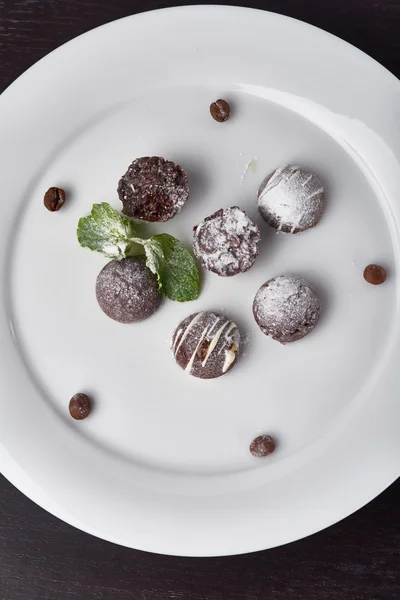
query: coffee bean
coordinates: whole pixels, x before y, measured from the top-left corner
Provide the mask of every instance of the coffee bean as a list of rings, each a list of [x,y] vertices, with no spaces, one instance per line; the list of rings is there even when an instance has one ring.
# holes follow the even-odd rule
[[[223,122],[228,120],[230,115],[230,105],[226,101],[222,99],[218,99],[217,101],[213,102],[210,106],[210,112],[212,116],[215,120],[219,122]]]
[[[268,435],[260,435],[251,442],[250,447],[250,451],[253,456],[258,457],[264,457],[269,455],[273,453],[276,447],[274,440]]]
[[[87,418],[91,411],[91,400],[86,394],[82,393],[76,393],[71,399],[69,403],[69,411],[72,417],[77,420],[81,420]]]
[[[378,265],[370,264],[365,268],[364,273],[364,279],[369,283],[373,285],[379,285],[383,283],[386,279],[386,272],[384,268]]]
[[[47,209],[52,212],[57,211],[61,208],[65,201],[65,193],[63,189],[56,187],[50,187],[46,193],[44,197],[44,204]]]

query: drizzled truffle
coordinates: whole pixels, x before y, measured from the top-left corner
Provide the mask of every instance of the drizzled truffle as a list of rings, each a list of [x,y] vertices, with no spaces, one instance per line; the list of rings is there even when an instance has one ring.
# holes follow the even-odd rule
[[[96,285],[96,294],[99,305],[106,315],[118,322],[129,323],[140,321],[148,318],[156,311],[161,301],[161,297],[155,277],[147,267],[141,257],[130,257],[118,261],[114,260],[108,263],[98,275]]]
[[[258,291],[253,301],[253,313],[256,321],[263,333],[284,344],[289,342],[293,342],[302,338],[312,331],[319,319],[321,306],[319,298],[316,292],[303,278],[296,276],[280,276],[266,282]]]
[[[194,238],[193,247],[195,256],[200,260],[204,268],[221,276],[232,276],[248,270],[252,267],[259,252],[257,244],[260,240],[260,233],[258,227],[246,216],[245,212],[235,206],[227,209],[221,209],[203,220],[194,230]]]
[[[180,323],[173,334],[171,347],[175,360],[180,367],[193,376],[204,379],[218,378],[228,372],[237,362],[241,336],[236,324],[225,317],[211,312],[200,312],[189,316]]]
[[[188,199],[189,193],[188,176],[182,167],[160,157],[144,157],[134,160],[119,182],[118,189],[118,194],[123,206],[123,212],[128,216],[152,222],[164,222],[174,217],[182,208]]]
[[[280,231],[294,234],[315,226],[319,221],[323,213],[325,202],[323,186],[315,175],[308,171],[297,166],[285,165],[280,167],[266,178],[261,185],[258,192],[258,209],[263,219],[272,227]]]

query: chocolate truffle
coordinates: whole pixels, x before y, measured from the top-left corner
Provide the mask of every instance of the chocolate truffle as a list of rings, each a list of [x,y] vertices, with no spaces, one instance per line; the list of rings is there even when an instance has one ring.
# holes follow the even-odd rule
[[[257,244],[260,240],[260,233],[258,227],[246,216],[245,212],[236,206],[226,209],[221,209],[203,220],[194,230],[194,240],[193,247],[195,256],[200,260],[204,268],[221,276],[232,276],[248,270],[252,267],[259,252]]]
[[[164,222],[174,217],[182,208],[188,199],[189,191],[188,176],[182,167],[160,157],[144,157],[134,160],[118,183],[118,194],[123,206],[123,212],[128,216],[152,222]]]
[[[272,227],[280,231],[294,234],[315,226],[319,221],[322,215],[325,203],[323,186],[314,174],[297,166],[285,165],[280,167],[266,178],[261,185],[258,192],[258,209],[263,219]]]
[[[161,300],[156,279],[140,257],[130,257],[118,261],[114,260],[108,263],[98,275],[96,285],[96,294],[99,305],[107,316],[121,323],[130,323],[139,321],[149,318],[157,309]]]
[[[180,323],[173,334],[171,347],[175,360],[180,367],[193,376],[204,379],[218,378],[228,372],[237,362],[241,336],[236,324],[225,317],[211,312],[200,312],[189,316]]]
[[[256,321],[263,333],[284,344],[298,340],[309,334],[318,322],[321,307],[319,298],[316,292],[303,278],[296,276],[279,276],[268,281],[258,290],[253,303],[253,313]]]

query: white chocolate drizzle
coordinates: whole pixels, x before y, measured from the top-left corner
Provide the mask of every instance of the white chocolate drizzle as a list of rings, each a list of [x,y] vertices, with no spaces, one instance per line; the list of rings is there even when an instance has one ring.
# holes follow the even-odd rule
[[[234,345],[233,348],[229,349],[230,350],[225,350],[225,361],[222,370],[223,373],[225,373],[235,360],[236,356],[236,350]]]
[[[194,360],[197,353],[207,334],[209,327],[208,325],[203,331],[203,332],[197,345],[185,369],[186,372],[191,372]]]
[[[216,317],[214,323],[211,327],[208,333],[208,335],[212,332],[214,328],[221,319],[221,317]]]
[[[216,333],[211,342],[209,346],[205,357],[202,363],[203,368],[205,366],[209,357],[218,343],[223,331],[227,326],[229,323],[229,321],[226,321],[220,328]]]
[[[196,323],[199,320],[202,313],[197,313],[187,327],[181,338],[177,347],[175,348],[176,343],[179,337],[179,331],[176,336],[173,349],[173,350],[175,357],[180,347],[191,329]]]
[[[229,335],[232,330],[238,327],[237,326],[232,320],[229,327],[225,333],[225,339],[227,343],[231,342],[230,338],[229,340]],[[224,350],[224,346],[221,346],[220,351],[219,349],[218,356]]]

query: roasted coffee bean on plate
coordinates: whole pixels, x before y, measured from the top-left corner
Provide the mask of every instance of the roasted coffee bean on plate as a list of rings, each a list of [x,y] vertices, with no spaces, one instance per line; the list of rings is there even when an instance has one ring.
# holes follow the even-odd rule
[[[387,275],[385,269],[381,266],[374,264],[370,264],[365,268],[364,273],[364,279],[369,283],[373,285],[379,285],[383,283],[386,279]]]
[[[63,189],[56,187],[50,187],[46,193],[44,197],[44,204],[47,209],[52,212],[58,211],[61,208],[65,201],[65,193]]]
[[[228,120],[230,116],[230,106],[228,102],[222,99],[218,99],[217,101],[213,102],[210,106],[210,112],[212,116],[216,121],[220,122],[224,122]]]
[[[260,435],[251,442],[250,447],[250,451],[252,455],[259,458],[267,456],[273,453],[276,447],[275,442],[271,436],[267,435]]]
[[[70,414],[74,419],[78,420],[82,420],[88,417],[91,411],[91,400],[86,394],[82,393],[76,393],[71,399],[69,403],[69,410]]]

